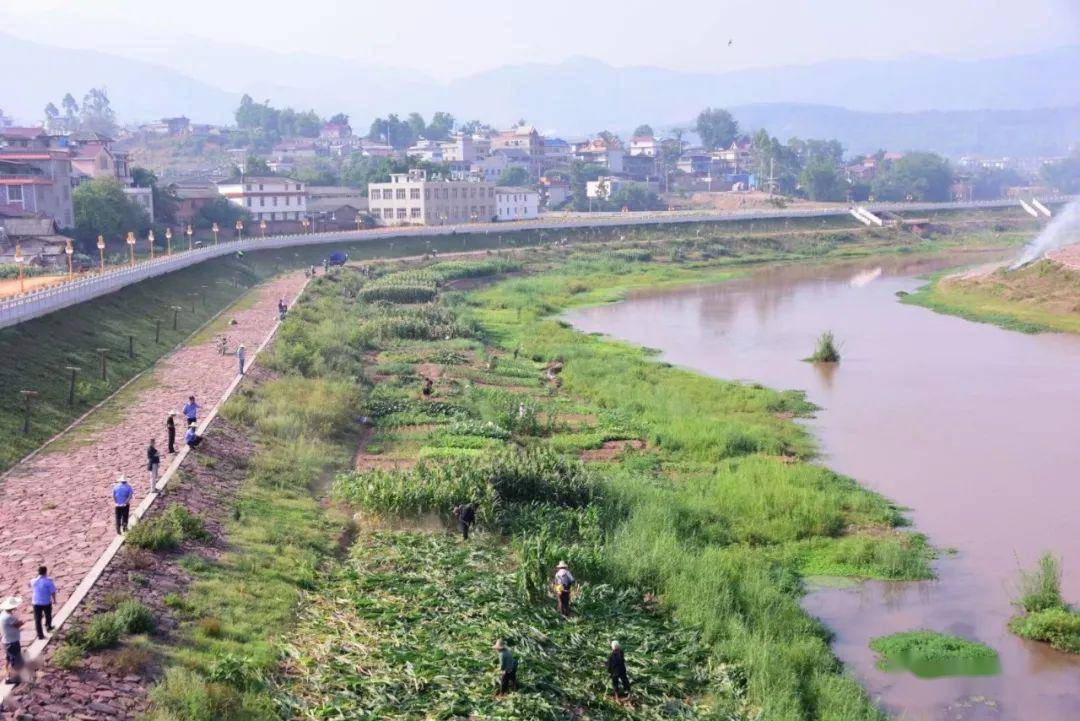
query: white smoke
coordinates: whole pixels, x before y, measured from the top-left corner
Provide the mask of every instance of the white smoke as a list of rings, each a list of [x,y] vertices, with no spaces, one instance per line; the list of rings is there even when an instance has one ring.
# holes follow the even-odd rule
[[[1074,200],[1058,213],[1044,229],[1025,247],[1015,262],[1009,268],[1015,269],[1040,258],[1049,251],[1075,243],[1080,243],[1080,200]]]

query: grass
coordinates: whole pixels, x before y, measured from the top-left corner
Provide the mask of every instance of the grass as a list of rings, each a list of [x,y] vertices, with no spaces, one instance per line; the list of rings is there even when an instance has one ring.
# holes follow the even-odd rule
[[[985,276],[974,278],[941,277],[904,298],[904,302],[922,305],[938,312],[962,317],[968,320],[990,323],[1011,330],[1028,333],[1034,333],[1050,331],[1080,333],[1080,274],[1047,260],[1042,260],[1015,271],[1001,269]]]
[[[838,344],[836,342],[832,331],[827,330],[819,336],[814,352],[804,360],[814,363],[836,363],[840,361],[840,356]]]
[[[1048,643],[1056,649],[1070,653],[1080,653],[1080,612],[1068,605],[1061,595],[1061,581],[1062,575],[1060,559],[1048,552],[1042,554],[1031,572],[1020,568],[1018,573],[1016,606],[1024,613],[1010,620],[1009,627],[1012,632],[1024,638]]]
[[[926,578],[929,552],[920,536],[903,531],[900,512],[884,499],[813,463],[814,443],[789,417],[812,410],[801,395],[709,379],[656,362],[642,349],[577,333],[549,317],[572,305],[617,299],[631,289],[732,277],[744,264],[782,258],[841,257],[895,249],[895,238],[870,232],[723,239],[707,232],[659,246],[647,231],[614,248],[562,248],[516,254],[519,277],[474,289],[446,292],[439,279],[432,302],[403,304],[363,298],[367,277],[347,269],[317,279],[291,311],[271,349],[267,366],[282,377],[240,390],[223,413],[258,441],[220,557],[190,559],[191,588],[169,600],[182,622],[147,717],[156,721],[223,718],[417,717],[435,707],[444,718],[480,709],[489,718],[561,718],[579,706],[595,718],[675,718],[882,719],[855,681],[844,675],[828,648],[828,633],[798,605],[806,569],[824,568],[859,577]],[[428,459],[413,468],[340,474],[335,493],[364,511],[356,542],[342,559],[334,551],[343,520],[315,500],[330,473],[346,468],[351,452],[348,435],[361,414],[373,419],[381,458]],[[640,704],[618,707],[602,698],[604,647],[618,633],[640,687]],[[521,655],[523,692],[496,703],[489,695],[494,634],[508,638]],[[563,623],[552,610],[547,585],[555,561],[566,558],[580,578],[579,617]],[[465,498],[480,501],[481,533],[465,548],[444,533],[451,504]],[[618,463],[589,466],[577,459],[578,448],[609,438],[642,440],[646,448],[624,453]],[[417,362],[443,363],[433,399],[422,398],[416,367]],[[379,278],[404,270],[423,278],[416,265],[376,269]],[[558,360],[561,386],[538,379]],[[934,249],[933,243],[905,245],[912,253]],[[368,378],[377,363],[381,379],[374,386]]]
[[[898,633],[873,639],[869,646],[880,655],[879,666],[886,671],[908,671],[921,678],[937,678],[947,676],[971,676],[992,675],[1001,671],[997,652],[988,646],[956,636],[925,630]]]
[[[533,624],[532,605],[547,603],[547,579],[556,560],[567,558],[585,583],[650,592],[662,601],[661,611],[706,648],[711,663],[746,681],[744,687],[712,682],[700,693],[717,707],[768,718],[880,718],[856,683],[841,675],[827,644],[828,634],[800,609],[801,575],[810,572],[899,579],[929,578],[929,550],[921,537],[897,529],[904,521],[895,507],[849,480],[811,463],[815,448],[804,430],[780,417],[812,410],[799,394],[719,381],[657,363],[643,349],[578,333],[548,317],[571,305],[617,298],[633,287],[731,276],[725,263],[657,263],[629,255],[579,253],[570,259],[548,251],[525,257],[525,275],[474,291],[438,297],[424,323],[465,323],[483,346],[469,362],[444,365],[437,402],[421,400],[415,372],[383,363],[380,382],[364,403],[379,428],[385,418],[408,416],[408,423],[436,417],[435,408],[453,408],[454,421],[408,436],[407,453],[424,461],[410,469],[370,469],[340,476],[335,493],[375,518],[449,521],[449,508],[468,499],[478,503],[481,528],[512,539],[512,552],[498,562],[487,560],[488,573],[513,571],[520,601],[519,624]],[[413,619],[412,606],[396,606],[357,620],[360,654],[339,670],[314,651],[298,653],[302,679],[291,686],[312,719],[334,704],[358,715],[381,712],[397,692],[389,688],[376,697],[341,690],[359,688],[352,669],[374,663],[372,635],[397,614]],[[316,639],[300,649],[341,649],[328,619],[341,619],[335,605],[359,597],[352,581],[364,583],[365,573],[353,572],[316,590]],[[561,459],[606,438],[641,438],[648,447],[601,471]],[[372,354],[420,360],[435,355],[435,333],[373,337],[360,328]],[[509,389],[496,379],[535,378],[555,359],[563,364],[560,391]],[[439,698],[480,700],[475,680],[451,685]],[[448,437],[482,437],[525,450],[509,453],[471,441],[448,447]],[[377,321],[362,300],[358,308],[332,307],[350,323],[359,315],[362,326]],[[423,639],[407,635],[397,660],[425,655]],[[551,420],[570,408],[596,425],[568,427]],[[444,682],[416,669],[417,693]],[[379,436],[383,453],[394,454],[404,435]],[[393,594],[396,603],[436,591],[423,587]],[[564,674],[550,693],[572,687],[576,680]],[[405,530],[389,534],[395,544],[410,544]],[[859,534],[859,529],[895,528],[894,532]],[[494,375],[492,384],[478,385],[481,373]],[[387,564],[413,569],[411,558]]]

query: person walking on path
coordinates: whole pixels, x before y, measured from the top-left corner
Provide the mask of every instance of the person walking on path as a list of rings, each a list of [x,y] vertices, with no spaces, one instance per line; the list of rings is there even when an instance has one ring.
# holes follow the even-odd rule
[[[167,453],[172,454],[178,453],[175,446],[176,438],[176,427],[174,418],[175,414],[171,411],[167,417],[166,423],[167,437]]]
[[[45,639],[44,631],[53,632],[52,619],[52,609],[56,599],[57,589],[54,582],[47,574],[47,566],[39,566],[38,575],[31,583],[33,612],[36,634],[38,639]],[[45,622],[43,631],[42,622],[43,617]]]
[[[124,476],[120,476],[112,491],[113,500],[115,505],[115,521],[117,534],[119,535],[127,532],[129,520],[130,503],[134,491]]]
[[[566,617],[570,616],[570,603],[571,589],[575,581],[565,561],[561,561],[557,564],[554,582],[555,589],[557,596],[557,605],[559,613]]]
[[[196,449],[203,439],[204,438],[197,433],[196,425],[193,421],[186,432],[185,441],[187,445],[190,449]]]
[[[245,371],[246,349],[244,345],[240,344],[237,350],[237,354],[239,370],[239,375],[243,376]]]
[[[196,402],[194,395],[191,395],[183,409],[183,413],[188,424],[193,424],[197,423],[197,417],[198,413],[201,408]]]
[[[0,603],[0,632],[2,636],[5,649],[7,675],[6,682],[10,684],[17,684],[21,682],[20,672],[23,667],[23,661],[21,651],[21,628],[24,622],[13,612],[22,604],[22,598],[15,596],[9,596]]]
[[[618,641],[614,640],[611,643],[611,651],[606,662],[606,668],[611,678],[613,692],[616,698],[630,694],[630,683],[627,676],[624,656]],[[622,687],[622,692],[620,689],[620,684]]]
[[[499,654],[499,666],[500,674],[498,695],[504,695],[512,689],[518,691],[517,672],[518,662],[512,653],[502,640],[498,640],[493,647]]]
[[[462,534],[463,540],[467,541],[469,537],[469,532],[471,527],[475,522],[476,506],[471,502],[454,507],[453,512],[458,521],[459,527]]]
[[[278,304],[279,320],[284,320],[286,315],[288,306],[283,298],[279,298]]]
[[[151,439],[147,448],[147,468],[150,474],[151,490],[155,490],[158,482],[160,464],[161,460],[160,455],[155,445],[155,439]]]

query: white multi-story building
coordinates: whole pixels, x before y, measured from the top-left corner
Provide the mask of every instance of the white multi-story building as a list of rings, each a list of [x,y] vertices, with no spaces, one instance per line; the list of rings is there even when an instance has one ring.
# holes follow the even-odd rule
[[[302,183],[291,178],[283,177],[265,177],[245,176],[236,181],[222,181],[217,184],[218,193],[234,204],[248,212],[254,222],[259,223],[264,220],[269,224],[294,224],[301,221],[306,217],[308,192]]]
[[[442,153],[442,160],[446,162],[461,163],[471,163],[478,158],[477,150],[472,136],[464,133],[455,134],[450,140],[439,142]]]
[[[496,211],[496,220],[501,221],[528,220],[537,218],[539,214],[540,195],[538,191],[523,187],[495,187]]]
[[[491,221],[496,213],[495,187],[493,183],[465,175],[446,177],[439,175],[428,177],[426,171],[415,169],[407,173],[393,174],[389,183],[369,183],[368,192],[369,213],[382,225],[436,225]]]
[[[436,163],[441,163],[444,159],[444,150],[442,144],[431,140],[421,139],[407,149],[407,156],[421,160]]]
[[[654,137],[650,135],[648,136],[635,136],[631,138],[629,149],[629,154],[632,156],[645,155],[643,156],[655,157],[660,154],[660,142]]]

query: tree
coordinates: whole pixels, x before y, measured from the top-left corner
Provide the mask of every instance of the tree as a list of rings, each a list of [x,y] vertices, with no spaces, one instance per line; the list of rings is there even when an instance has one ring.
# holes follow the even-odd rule
[[[910,200],[927,202],[950,200],[950,187],[953,181],[953,173],[947,161],[934,153],[924,152],[914,152],[906,155],[892,163],[888,170],[876,178],[871,187],[875,200],[898,201]]]
[[[807,197],[816,201],[833,201],[842,199],[842,192],[839,176],[835,164],[827,157],[814,156],[807,162],[800,175],[800,184]]]
[[[493,128],[489,125],[479,120],[471,120],[462,124],[461,131],[466,134],[470,135],[487,133],[493,131]]]
[[[296,168],[293,177],[302,182],[314,186],[328,186],[337,185],[340,179],[338,168],[326,158],[319,157],[305,162]]]
[[[47,131],[54,132],[61,129],[60,122],[60,116],[59,109],[50,101],[44,109],[45,119],[44,124]]]
[[[597,164],[582,163],[578,160],[571,163],[569,176],[573,208],[580,211],[589,209],[589,200],[586,194],[588,182],[597,180],[607,172],[606,168]]]
[[[77,103],[71,93],[66,93],[62,101],[62,107],[64,114],[64,131],[73,132],[78,129],[78,120],[79,108]]]
[[[344,113],[337,113],[329,118],[328,122],[332,124],[339,125],[349,125],[349,116]]]
[[[425,137],[431,140],[445,140],[449,137],[455,122],[454,118],[450,113],[441,112],[435,112],[424,133]]]
[[[116,117],[111,105],[105,88],[91,88],[84,97],[80,115],[80,128],[110,136],[114,135],[117,129]]]
[[[649,137],[653,137],[655,134],[653,129],[651,125],[647,124],[642,124],[637,127],[634,131],[633,136]]]
[[[397,149],[403,149],[408,147],[414,142],[415,134],[409,123],[403,121],[395,114],[391,114],[384,118],[376,118],[371,124],[368,135],[369,139],[380,141],[388,144]]]
[[[704,146],[710,149],[729,146],[738,134],[739,130],[737,122],[728,111],[721,109],[705,108],[698,116],[696,122],[696,130]]]
[[[193,221],[194,226],[200,228],[210,228],[215,221],[221,229],[229,229],[234,227],[236,220],[247,220],[248,214],[244,209],[220,196],[198,210]]]
[[[161,224],[168,225],[175,223],[176,215],[180,201],[175,184],[162,186],[155,173],[145,168],[136,166],[132,168],[131,174],[133,183],[136,187],[152,188],[152,200],[155,213],[155,221]]]
[[[603,209],[620,211],[624,208],[634,211],[655,210],[664,208],[663,204],[656,193],[650,190],[644,183],[631,183],[624,185],[610,195],[602,205]]]
[[[602,130],[597,134],[600,139],[604,141],[605,145],[611,145],[619,140],[617,135],[607,130]]]
[[[1023,181],[1019,173],[1013,169],[981,168],[976,171],[971,179],[972,191],[972,198],[980,200],[992,200],[1002,198],[1006,187],[1020,185]]]
[[[498,184],[504,186],[522,186],[527,185],[532,182],[532,177],[529,171],[525,168],[521,166],[510,166],[503,170],[500,176]]]
[[[124,194],[122,185],[112,178],[100,178],[78,184],[73,193],[73,201],[75,221],[75,239],[88,249],[100,233],[108,239],[124,238],[129,231],[142,235],[150,228],[149,218],[143,209]]]
[[[776,138],[769,135],[767,131],[761,129],[753,136],[752,143],[753,162],[759,187],[764,187],[772,192],[778,192],[782,194],[794,193],[802,168],[799,157],[790,147],[784,145]]]
[[[425,135],[427,125],[422,116],[416,112],[411,112],[407,118],[406,123],[414,139]]]
[[[1044,164],[1040,170],[1040,176],[1047,184],[1055,188],[1060,192],[1066,194],[1080,193],[1080,155],[1075,155],[1057,161]]]

